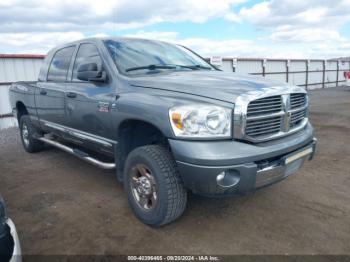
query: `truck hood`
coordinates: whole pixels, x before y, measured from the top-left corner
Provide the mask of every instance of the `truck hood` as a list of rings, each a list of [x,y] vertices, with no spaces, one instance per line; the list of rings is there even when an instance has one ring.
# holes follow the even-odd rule
[[[254,92],[255,93],[266,92],[267,90],[272,91],[271,89],[277,88],[279,89],[283,88],[287,91],[290,86],[285,83],[264,79],[266,78],[247,75],[243,75],[235,73],[229,73],[221,71],[213,71],[200,70],[196,71],[184,71],[168,72],[129,78],[129,84],[140,87],[153,88],[195,95],[233,103],[235,102],[236,98],[240,95]]]

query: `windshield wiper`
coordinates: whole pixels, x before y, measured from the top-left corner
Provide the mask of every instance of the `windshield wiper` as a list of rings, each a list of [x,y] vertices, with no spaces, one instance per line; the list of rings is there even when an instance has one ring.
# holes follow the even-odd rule
[[[192,69],[202,69],[211,70],[212,68],[200,65],[192,65],[194,66],[190,65],[192,66],[185,66]]]
[[[172,64],[168,64],[166,65],[173,66],[183,68],[187,68],[193,70],[197,70],[202,69],[211,70],[212,68],[200,65],[186,65]]]
[[[165,69],[176,69],[176,66],[168,65],[159,65],[151,64],[153,65],[143,66],[129,68],[125,70],[126,72],[138,70],[148,69],[148,70]]]
[[[193,70],[201,70],[199,69],[211,70],[212,68],[200,65],[187,65],[169,64],[165,64],[161,65],[155,64],[151,64],[151,65],[135,67],[129,68],[125,70],[127,72],[137,70],[141,70],[146,69],[150,70],[163,69],[175,69],[179,67],[182,68],[187,68]]]

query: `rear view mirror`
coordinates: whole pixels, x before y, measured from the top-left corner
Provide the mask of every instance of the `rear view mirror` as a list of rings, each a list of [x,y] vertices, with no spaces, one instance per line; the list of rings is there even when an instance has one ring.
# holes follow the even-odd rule
[[[107,78],[106,76],[106,72],[102,70],[99,70],[97,64],[95,63],[85,63],[79,65],[77,71],[77,78],[80,80],[84,81],[101,82],[105,82]]]

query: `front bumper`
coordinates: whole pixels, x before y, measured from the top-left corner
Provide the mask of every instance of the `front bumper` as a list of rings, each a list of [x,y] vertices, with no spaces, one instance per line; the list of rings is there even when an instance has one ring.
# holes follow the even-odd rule
[[[243,194],[261,187],[272,184],[289,176],[297,171],[303,164],[305,160],[311,160],[314,154],[316,146],[316,140],[314,137],[312,125],[308,124],[306,128],[299,132],[288,137],[282,139],[254,145],[237,141],[189,141],[169,140],[172,151],[177,163],[178,168],[186,187],[198,194],[216,196],[239,194]],[[289,162],[285,163],[287,158],[293,160]],[[298,159],[294,159],[296,155]]]

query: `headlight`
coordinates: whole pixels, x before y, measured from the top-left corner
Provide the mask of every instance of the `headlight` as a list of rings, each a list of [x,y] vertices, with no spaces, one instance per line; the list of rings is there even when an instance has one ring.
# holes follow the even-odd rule
[[[169,110],[170,121],[173,130],[176,136],[181,137],[204,138],[214,138],[212,137],[226,138],[231,137],[231,109],[215,106],[199,104],[193,104],[195,105],[182,106],[174,107]]]

